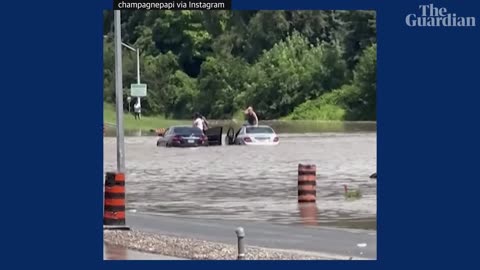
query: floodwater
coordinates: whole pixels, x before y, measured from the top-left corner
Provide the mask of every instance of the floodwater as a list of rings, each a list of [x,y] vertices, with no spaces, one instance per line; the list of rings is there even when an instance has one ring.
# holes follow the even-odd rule
[[[376,171],[376,133],[375,123],[342,123],[329,126],[298,124],[271,125],[279,133],[280,144],[276,146],[218,146],[184,149],[156,147],[156,136],[125,137],[125,147],[127,211],[143,212],[153,214],[213,219],[265,221],[277,224],[296,225],[304,224],[365,229],[376,229],[377,198],[376,193],[376,180],[368,177]],[[316,207],[312,208],[299,207],[297,200],[297,179],[299,163],[306,164],[315,164],[317,168],[317,198]],[[104,137],[104,171],[116,171],[116,137]],[[343,183],[352,189],[359,189],[363,196],[356,200],[345,200]]]

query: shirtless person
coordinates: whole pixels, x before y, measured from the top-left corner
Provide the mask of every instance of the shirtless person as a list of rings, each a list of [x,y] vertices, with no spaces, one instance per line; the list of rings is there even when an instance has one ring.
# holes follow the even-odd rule
[[[247,122],[247,125],[257,126],[258,124],[258,118],[256,114],[251,106],[250,106],[244,111]]]

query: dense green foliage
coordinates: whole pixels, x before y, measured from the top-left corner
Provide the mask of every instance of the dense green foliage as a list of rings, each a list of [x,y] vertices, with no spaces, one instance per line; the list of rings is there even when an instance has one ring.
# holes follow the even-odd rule
[[[340,88],[327,93],[314,100],[309,100],[295,108],[294,112],[285,118],[295,120],[305,119],[312,120],[376,120],[376,64],[376,45],[372,45],[365,50],[354,70],[354,77],[351,83],[344,85]]]
[[[122,38],[124,42],[141,49],[141,83],[148,83],[148,97],[142,100],[143,113],[175,118],[190,118],[193,112],[198,111],[210,118],[231,118],[247,106],[252,105],[261,119],[274,119],[284,117],[292,119],[359,120],[374,120],[376,103],[376,19],[374,11],[145,11],[122,11]],[[112,31],[113,13],[105,10],[104,47],[104,100],[109,103],[114,103],[114,64]],[[126,100],[129,85],[136,82],[136,55],[133,51],[123,50],[123,71],[124,95]]]

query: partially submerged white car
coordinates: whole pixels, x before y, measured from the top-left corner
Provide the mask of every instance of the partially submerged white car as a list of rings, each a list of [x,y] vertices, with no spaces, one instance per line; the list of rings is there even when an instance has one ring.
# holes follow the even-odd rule
[[[233,128],[227,132],[227,144],[244,145],[279,145],[279,138],[273,129],[269,126],[263,125],[257,126],[242,126],[234,136],[233,132]]]

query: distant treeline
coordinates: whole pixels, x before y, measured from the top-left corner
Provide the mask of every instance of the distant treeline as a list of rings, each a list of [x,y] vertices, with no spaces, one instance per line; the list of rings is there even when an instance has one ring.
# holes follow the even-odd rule
[[[191,118],[193,112],[198,111],[210,118],[220,119],[229,118],[247,106],[252,105],[261,119],[275,119],[284,117],[294,119],[351,120],[376,120],[376,16],[374,11],[128,11],[122,11],[122,41],[141,50],[141,82],[148,84],[148,97],[142,100],[143,114],[162,115],[171,118]],[[104,65],[104,98],[106,102],[114,103],[113,14],[110,10],[104,12]],[[136,55],[133,51],[123,50],[123,77],[125,101],[129,93],[128,88],[131,83],[136,83]]]

